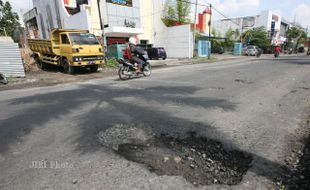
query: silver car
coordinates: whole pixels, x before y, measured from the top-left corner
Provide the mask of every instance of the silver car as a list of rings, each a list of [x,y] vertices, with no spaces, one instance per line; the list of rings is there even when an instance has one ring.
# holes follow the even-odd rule
[[[259,48],[256,46],[247,46],[244,51],[244,54],[248,56],[256,56],[257,52],[258,54]]]

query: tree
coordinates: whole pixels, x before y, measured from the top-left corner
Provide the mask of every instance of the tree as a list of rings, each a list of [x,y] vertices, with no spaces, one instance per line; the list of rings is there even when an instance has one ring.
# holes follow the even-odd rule
[[[190,11],[191,6],[189,1],[179,0],[177,0],[176,3],[176,7],[177,21],[182,24],[189,23],[190,21],[189,17]]]
[[[225,39],[226,37],[225,42],[224,44],[226,48],[231,47],[234,45],[234,41],[233,37],[234,35],[234,31],[230,28],[225,34]]]
[[[292,48],[293,46],[293,49],[297,49],[299,45],[303,44],[306,41],[307,37],[307,33],[303,30],[298,27],[292,27],[287,31],[287,35],[288,41],[290,46],[291,45]]]
[[[179,24],[185,24],[190,23],[189,14],[190,16],[190,11],[191,5],[190,7],[190,2],[185,0],[167,0],[165,4],[164,15],[162,19],[166,26],[173,26],[177,23],[176,22]]]
[[[162,19],[163,21],[166,25],[167,26],[173,26],[175,23],[176,17],[176,13],[173,2],[172,0],[167,0],[165,4],[164,15]]]
[[[8,2],[3,3],[3,2],[4,1],[0,0],[0,35],[4,35],[6,34],[12,36],[13,34],[14,29],[19,26],[20,26],[18,14],[12,11],[12,7],[10,3]]]
[[[259,28],[254,28],[247,31],[242,35],[243,43],[247,44],[248,45],[254,45],[259,47],[265,50],[270,46],[270,41],[267,37],[267,33],[264,27],[257,27]]]

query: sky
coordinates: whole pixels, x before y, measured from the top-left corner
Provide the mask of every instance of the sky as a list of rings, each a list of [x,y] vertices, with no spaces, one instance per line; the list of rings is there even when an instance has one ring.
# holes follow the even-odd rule
[[[197,0],[201,4],[212,3],[212,5],[227,16],[230,17],[245,16],[249,16],[258,15],[261,11],[266,10],[270,10],[280,14],[284,18],[290,21],[294,21],[294,18],[296,18],[296,22],[300,23],[303,27],[307,28],[308,25],[310,31],[310,0]],[[12,4],[14,10],[20,14],[21,10],[26,11],[32,8],[32,0],[3,0],[8,1]],[[217,14],[214,13],[214,18],[217,19],[224,18]],[[206,8],[203,6],[199,6],[200,11]],[[190,1],[195,2],[195,0]]]
[[[210,3],[216,8],[227,16],[230,17],[247,16],[251,16],[258,15],[261,11],[268,10],[273,11],[279,14],[283,18],[292,22],[296,17],[296,22],[300,23],[303,27],[307,28],[307,25],[310,30],[310,0],[198,0],[198,2],[203,4],[206,3]],[[223,17],[215,13],[214,14],[215,19],[223,18]]]

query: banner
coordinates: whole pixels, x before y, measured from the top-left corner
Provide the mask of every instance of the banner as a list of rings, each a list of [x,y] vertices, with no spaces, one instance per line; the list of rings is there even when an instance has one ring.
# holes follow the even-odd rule
[[[107,3],[110,3],[119,5],[132,7],[132,0],[106,0]]]

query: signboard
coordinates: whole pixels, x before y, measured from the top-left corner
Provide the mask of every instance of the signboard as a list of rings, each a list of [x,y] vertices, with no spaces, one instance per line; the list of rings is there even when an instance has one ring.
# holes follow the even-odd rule
[[[131,28],[135,28],[136,27],[136,23],[134,21],[130,21],[126,19],[125,18],[124,25],[126,27]]]
[[[106,2],[119,5],[125,6],[132,7],[132,0],[106,0]]]
[[[76,4],[76,0],[64,0],[64,3],[65,7],[74,8],[76,8],[77,2]]]

